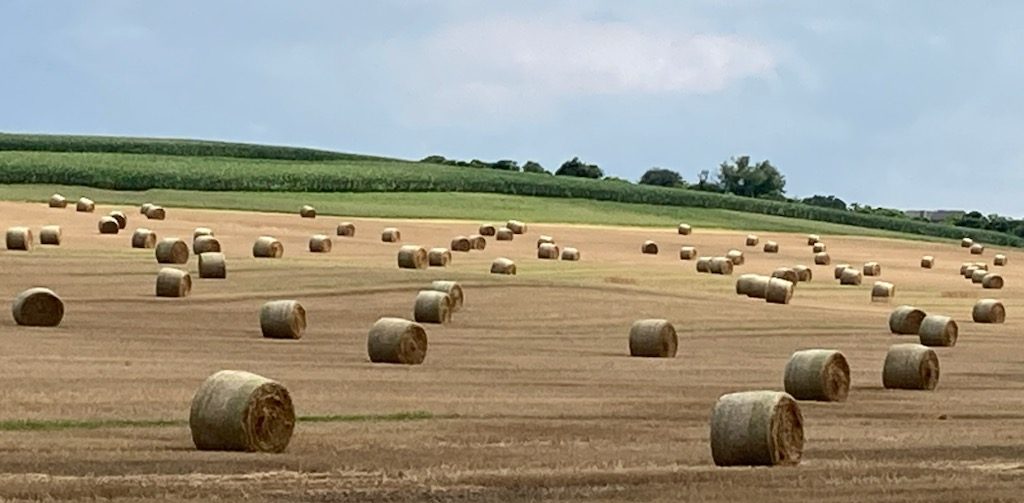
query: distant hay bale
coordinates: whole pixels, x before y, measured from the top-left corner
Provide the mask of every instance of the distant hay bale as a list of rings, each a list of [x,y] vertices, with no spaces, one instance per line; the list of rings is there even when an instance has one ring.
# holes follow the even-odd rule
[[[478,228],[478,233],[482,236],[495,236],[497,229],[496,225],[490,224],[483,224]]]
[[[299,213],[301,218],[316,218],[317,214],[317,210],[313,206],[307,205],[303,205],[300,209]]]
[[[889,320],[889,326],[891,333],[901,335],[918,335],[922,323],[927,314],[924,311],[912,306],[906,305],[897,307],[890,315]]]
[[[834,266],[834,277],[837,281],[840,279],[843,271],[851,267],[850,264],[838,264]]]
[[[478,234],[476,235],[470,235],[468,238],[472,246],[472,249],[479,251],[485,250],[487,242],[484,236]]]
[[[77,201],[76,206],[76,212],[87,212],[92,213],[95,209],[95,202],[88,198],[82,197]]]
[[[934,268],[935,258],[932,256],[924,256],[921,260],[921,265],[920,263],[921,268],[930,269]]]
[[[971,282],[975,284],[981,284],[985,276],[989,274],[988,270],[973,268],[971,276]]]
[[[771,277],[776,278],[783,279],[792,283],[795,284],[799,282],[799,275],[797,271],[792,268],[785,267],[781,267],[776,269],[772,272]]]
[[[414,306],[414,320],[419,323],[426,323],[445,324],[451,321],[452,305],[452,299],[447,293],[435,290],[424,290],[417,293]]]
[[[970,247],[970,253],[973,255],[982,255],[984,252],[984,246],[980,244],[975,244]]]
[[[451,251],[456,252],[470,252],[473,248],[473,244],[470,239],[464,236],[458,236],[451,240],[450,247]]]
[[[983,277],[982,282],[983,288],[988,289],[1002,289],[1004,285],[1004,281],[1000,274],[989,273]]]
[[[821,237],[820,236],[815,234],[812,234],[807,236],[807,244],[808,246],[812,246],[820,242],[821,241]]]
[[[937,315],[929,315],[924,318],[921,324],[919,331],[920,343],[926,346],[937,346],[942,347],[955,346],[958,335],[958,327],[956,322],[949,317]]]
[[[187,297],[190,293],[192,284],[191,277],[187,271],[171,268],[162,268],[158,273],[156,285],[156,296],[161,297]]]
[[[802,413],[796,400],[787,393],[772,391],[748,391],[722,395],[715,405],[712,413],[710,439],[713,461],[718,466],[767,466],[799,464],[802,456],[804,441]]]
[[[679,253],[680,260],[692,260],[696,259],[698,254],[698,250],[694,247],[690,246],[682,246]]]
[[[447,293],[451,300],[451,309],[452,313],[460,311],[463,307],[465,299],[463,290],[460,284],[455,281],[439,280],[431,282],[431,290]]]
[[[696,269],[698,273],[711,273],[711,263],[712,257],[699,257],[696,262]]]
[[[814,261],[815,265],[830,265],[831,261],[830,255],[826,252],[818,252],[820,253],[815,253],[814,257]]]
[[[283,256],[284,251],[283,244],[275,238],[270,236],[261,236],[255,241],[252,249],[252,253],[255,258],[279,258]]]
[[[877,276],[881,275],[881,266],[876,262],[866,262],[863,267],[863,276]]]
[[[222,251],[220,243],[218,239],[211,235],[201,235],[195,238],[194,238],[192,250],[194,254],[198,255],[204,253],[218,253]]]
[[[350,222],[342,222],[337,225],[336,231],[336,235],[343,237],[354,237],[356,229],[354,223]]]
[[[185,242],[175,238],[164,238],[157,243],[157,263],[184,263],[188,262],[188,246]]]
[[[138,228],[133,233],[131,243],[133,248],[155,248],[157,241],[157,236],[155,232],[145,228]]]
[[[980,299],[974,306],[972,312],[972,318],[975,323],[998,324],[1004,323],[1006,314],[1004,306],[1002,302],[994,299]]]
[[[770,277],[756,274],[744,274],[738,277],[736,284],[736,293],[740,295],[744,295],[751,298],[765,299]]]
[[[883,368],[883,387],[889,389],[934,390],[937,385],[940,372],[938,359],[935,351],[923,345],[910,343],[892,345],[887,352]]]
[[[730,259],[734,265],[743,265],[745,262],[745,258],[743,252],[736,250],[731,250],[726,254],[726,258]]]
[[[661,319],[644,319],[635,321],[631,327],[629,334],[629,347],[630,355],[636,357],[649,357],[674,358],[677,352],[678,340],[674,327],[669,321]]]
[[[201,236],[214,236],[214,233],[212,229],[205,227],[196,227],[193,232],[193,239],[199,238]]]
[[[975,272],[979,271],[988,272],[980,269],[975,265],[971,264],[964,271],[964,277],[969,280],[972,280]]]
[[[840,351],[821,349],[809,349],[795,352],[786,365],[784,375],[784,390],[797,400],[805,400],[835,402],[845,401],[848,395],[850,383],[850,368],[844,355]]]
[[[127,216],[124,212],[117,210],[109,212],[108,216],[113,218],[117,221],[119,229],[125,229],[127,224]]]
[[[561,256],[561,260],[566,261],[579,261],[581,257],[578,249],[571,247],[567,247],[562,250]]]
[[[370,361],[376,363],[411,364],[420,364],[424,361],[428,346],[426,331],[420,324],[400,318],[381,318],[370,329],[367,346]]]
[[[115,218],[108,216],[104,216],[99,219],[98,225],[98,229],[100,234],[117,234],[120,229],[118,222]]]
[[[493,274],[516,275],[517,271],[515,263],[511,260],[503,257],[499,257],[494,260],[489,271]]]
[[[280,453],[286,449],[291,438],[296,420],[293,404],[288,390],[278,382],[247,372],[231,370],[222,370],[208,377],[197,390],[191,402],[189,425],[194,444],[199,451],[234,451]]]
[[[511,229],[505,228],[501,228],[496,231],[495,237],[497,241],[512,241],[514,238],[514,233]]]
[[[679,224],[678,229],[678,234],[681,235],[690,235],[692,232],[692,228],[690,225],[683,223],[685,224]]]
[[[961,247],[964,248],[968,248],[973,247],[974,243],[973,239],[964,237],[966,238],[962,238],[961,243]]]
[[[44,327],[54,327],[59,325],[64,315],[64,303],[51,289],[36,287],[23,291],[16,296],[12,304],[12,314],[16,324],[21,326]]]
[[[895,287],[892,283],[879,281],[874,283],[871,293],[871,300],[874,302],[888,302],[895,294]]]
[[[812,281],[813,277],[813,271],[809,267],[801,265],[797,265],[792,268],[797,274],[798,282],[808,282]]]
[[[332,250],[333,244],[331,238],[324,234],[316,234],[310,237],[308,244],[309,251],[313,253],[328,253]]]
[[[552,243],[544,243],[538,248],[537,255],[539,259],[543,259],[556,260],[560,257],[560,250],[558,246]]]
[[[749,247],[757,246],[759,242],[759,240],[758,236],[751,234],[746,236],[746,246],[751,246]]]
[[[963,276],[968,277],[967,274],[967,269],[973,266],[974,264],[970,262],[963,262],[961,266],[960,271],[960,275]]]
[[[140,207],[140,214],[142,215],[146,215],[146,214],[150,208],[151,208],[156,205],[150,203],[143,203]]]
[[[60,246],[62,239],[62,230],[60,226],[56,225],[49,225],[41,227],[39,235],[41,245],[47,245]]]
[[[205,252],[198,255],[198,263],[199,277],[203,279],[226,279],[226,259],[224,253],[214,252]]]
[[[779,246],[777,242],[771,241],[767,241],[763,247],[763,253],[779,253]]]
[[[51,208],[67,208],[67,199],[59,193],[55,194],[51,195],[48,202],[48,206]]]
[[[641,248],[642,254],[654,254],[654,255],[658,254],[658,246],[656,242],[649,240],[643,243]]]
[[[730,275],[733,273],[734,265],[733,261],[727,257],[715,257],[711,259],[709,266],[711,274],[724,275]]]
[[[822,253],[827,251],[827,247],[824,243],[818,242],[820,243],[815,243],[812,248],[812,253]]]
[[[452,255],[450,251],[446,248],[433,248],[428,251],[428,265],[432,267],[446,267],[451,263]]]
[[[862,282],[862,275],[861,271],[851,268],[846,268],[841,272],[840,279],[840,285],[847,286],[859,286]]]
[[[400,231],[396,228],[385,228],[382,232],[382,236],[381,238],[383,242],[397,243],[401,241],[401,236]]]
[[[147,219],[156,220],[165,220],[166,216],[166,211],[163,207],[159,206],[151,206],[147,211],[145,215]]]
[[[282,339],[300,339],[306,330],[307,324],[307,317],[305,308],[296,300],[278,300],[266,302],[260,309],[259,318],[263,338]]]
[[[506,228],[510,229],[514,234],[523,234],[527,232],[527,225],[524,223],[517,220],[509,220],[506,224]]]
[[[546,244],[555,244],[555,241],[553,237],[545,235],[542,235],[538,237],[537,244],[538,249],[541,245]]]
[[[6,249],[11,250],[30,251],[34,243],[34,239],[32,231],[27,227],[18,226],[9,228],[6,232]]]
[[[404,245],[399,250],[397,256],[398,267],[405,269],[424,269],[428,267],[428,252],[422,247],[415,245]]]
[[[765,297],[766,302],[777,304],[789,304],[794,292],[794,283],[784,279],[778,278],[770,278],[768,281]]]
[[[1006,266],[1008,261],[1007,256],[1002,254],[995,254],[993,261],[993,266]]]

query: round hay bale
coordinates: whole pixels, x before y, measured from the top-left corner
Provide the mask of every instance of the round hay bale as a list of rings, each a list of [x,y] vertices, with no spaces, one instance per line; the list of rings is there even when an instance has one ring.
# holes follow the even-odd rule
[[[871,293],[871,302],[888,302],[895,294],[895,287],[892,283],[879,281],[874,283]]]
[[[821,237],[818,235],[812,234],[807,236],[807,244],[808,246],[812,246],[816,244],[821,241]]]
[[[712,257],[699,257],[696,262],[696,269],[698,273],[711,273],[711,263]]]
[[[117,221],[119,229],[125,229],[127,224],[127,217],[125,213],[118,210],[114,210],[109,213],[108,216],[113,218]]]
[[[485,250],[487,242],[483,235],[471,235],[467,238],[471,241],[472,249],[480,251]]]
[[[157,236],[155,232],[145,228],[138,228],[133,233],[131,243],[133,248],[155,248],[157,241]]]
[[[16,296],[12,304],[12,314],[16,323],[22,326],[45,327],[54,327],[59,325],[64,315],[64,307],[63,302],[51,289],[36,287],[23,291]]]
[[[162,206],[153,206],[149,207],[145,215],[147,219],[156,220],[165,220],[166,216],[166,211]]]
[[[537,241],[537,247],[539,248],[541,245],[546,244],[555,244],[555,241],[553,237],[545,235],[540,235]]]
[[[763,247],[763,253],[779,253],[779,246],[777,242],[771,241],[767,241]]]
[[[934,268],[935,258],[932,256],[924,256],[921,260],[921,265],[920,263],[921,268],[930,269]]]
[[[313,206],[307,205],[303,205],[300,209],[299,213],[301,218],[316,218],[317,214],[316,210]]]
[[[205,253],[218,253],[222,251],[221,246],[218,239],[211,235],[201,235],[193,239],[193,253],[197,255]]]
[[[544,243],[538,248],[537,255],[539,259],[557,260],[560,255],[560,250],[558,246],[552,243]]]
[[[734,265],[743,265],[745,262],[745,258],[743,252],[736,250],[731,250],[726,254],[726,258],[730,259]]]
[[[58,193],[50,196],[48,203],[49,208],[67,208],[67,199],[63,196]]]
[[[90,213],[95,210],[95,202],[88,198],[82,197],[77,201],[76,206],[76,212],[85,212]]]
[[[973,239],[965,237],[966,238],[962,238],[961,243],[961,247],[964,248],[969,248],[974,245],[974,243]]]
[[[294,407],[288,390],[278,382],[245,371],[223,370],[208,377],[197,390],[191,402],[189,424],[194,444],[198,450],[213,451],[234,451],[280,453],[287,449],[296,421]]]
[[[307,317],[305,309],[297,300],[278,300],[266,302],[260,309],[259,318],[263,338],[282,339],[300,339],[307,327]]]
[[[994,299],[980,299],[974,306],[972,312],[972,318],[975,323],[987,323],[1000,324],[1005,322],[1005,308],[1002,302]]]
[[[658,254],[658,245],[654,241],[648,240],[643,243],[641,248],[642,254],[651,254],[655,255]]]
[[[342,222],[337,225],[336,232],[337,236],[348,237],[354,237],[356,229],[354,223],[348,222]]]
[[[847,286],[859,286],[862,282],[862,272],[852,268],[847,268],[842,271],[840,278],[840,285]]]
[[[831,261],[830,256],[827,252],[818,252],[820,253],[815,253],[814,257],[814,261],[815,265],[830,265]]]
[[[494,260],[489,271],[494,274],[516,275],[517,271],[515,263],[511,260],[503,257],[499,257]]]
[[[464,236],[458,236],[451,240],[450,247],[451,251],[456,252],[470,252],[473,248],[473,244],[470,239]]]
[[[740,295],[746,295],[747,297],[754,298],[765,299],[770,277],[754,274],[744,274],[738,277],[736,284],[736,293]]]
[[[495,236],[497,229],[496,225],[490,224],[483,224],[479,227],[478,231],[481,236]]]
[[[972,268],[971,281],[974,284],[981,284],[985,276],[990,273],[986,270],[982,269]]]
[[[189,255],[189,251],[188,247],[183,240],[173,237],[162,239],[156,244],[155,255],[158,263],[169,264],[184,264],[188,262]]]
[[[173,268],[162,268],[158,273],[156,285],[156,296],[161,297],[187,297],[190,293],[192,284],[190,274],[186,271]]]
[[[884,362],[882,379],[884,388],[889,389],[934,390],[937,385],[940,373],[938,358],[934,350],[919,344],[895,344],[889,348]]]
[[[381,318],[370,329],[367,346],[370,361],[376,363],[413,364],[420,364],[424,361],[428,346],[426,331],[420,324],[400,318]]]
[[[995,254],[993,261],[993,266],[1006,266],[1008,261],[1007,255],[1002,254]]]
[[[677,352],[678,340],[674,327],[669,321],[661,319],[645,319],[635,321],[631,327],[629,334],[629,347],[630,355],[636,357],[649,357],[674,358]]]
[[[47,245],[60,246],[62,239],[62,230],[60,226],[56,225],[49,225],[41,227],[39,235],[41,245]]]
[[[984,246],[976,243],[970,247],[970,253],[973,255],[982,255],[984,252]]]
[[[435,290],[419,291],[415,300],[414,309],[414,320],[419,323],[426,323],[445,324],[451,321],[451,314],[453,301],[447,293]]]
[[[890,315],[889,320],[889,326],[891,333],[901,335],[916,335],[920,332],[920,327],[926,315],[924,311],[912,306],[905,305],[897,307]]]
[[[255,258],[279,258],[283,256],[284,251],[283,244],[275,238],[270,236],[261,236],[255,241],[252,249],[252,253]]]
[[[1004,281],[1001,275],[991,273],[985,275],[982,280],[982,284],[983,288],[988,289],[1002,289],[1004,285]]]
[[[869,262],[864,264],[863,269],[863,276],[881,276],[881,266],[876,262]]]
[[[972,280],[975,272],[981,270],[977,266],[972,264],[967,267],[964,271],[964,277],[969,280]]]
[[[937,315],[930,315],[925,317],[921,324],[919,331],[920,343],[926,346],[948,347],[955,346],[958,335],[958,327],[956,322],[949,317]]]
[[[820,243],[815,243],[812,248],[812,253],[822,253],[827,251],[827,247],[824,243],[818,242]]]
[[[438,280],[431,283],[431,290],[433,290],[446,293],[451,298],[451,310],[453,313],[462,310],[464,303],[464,293],[462,287],[458,282],[454,281]]]
[[[446,267],[451,263],[452,257],[451,252],[445,248],[433,248],[428,251],[428,264],[432,267]]]
[[[13,250],[30,251],[34,243],[34,237],[30,228],[18,226],[20,227],[11,227],[6,232],[6,248],[9,250]]]
[[[527,232],[527,226],[525,223],[515,220],[509,220],[506,224],[506,228],[510,229],[514,234],[523,234]]]
[[[710,439],[713,461],[718,466],[760,466],[793,465],[800,463],[804,446],[803,417],[796,399],[786,393],[773,391],[748,391],[723,395],[717,400],[712,413]]]
[[[746,246],[751,246],[749,247],[757,246],[759,242],[759,240],[758,236],[751,234],[746,236]]]
[[[505,228],[501,228],[496,231],[495,237],[497,241],[512,241],[514,238],[514,233],[511,229]]]
[[[561,256],[561,260],[566,261],[579,261],[581,257],[578,249],[571,247],[567,247],[562,250]]]
[[[784,390],[798,400],[805,400],[835,402],[845,401],[848,395],[850,383],[850,369],[846,359],[842,353],[836,350],[816,349],[796,351],[791,357],[785,368],[784,377]]]
[[[224,253],[214,252],[206,252],[198,255],[198,263],[199,277],[203,279],[226,279],[226,259]]]
[[[709,266],[711,274],[724,275],[731,275],[733,272],[734,265],[732,260],[726,257],[715,257],[711,259]]]
[[[143,203],[140,207],[140,213],[141,215],[145,215],[148,211],[151,208],[156,205],[150,203]]]
[[[385,228],[382,232],[382,241],[385,242],[396,243],[401,241],[401,236],[400,231],[396,228]]]
[[[771,277],[776,278],[783,279],[791,283],[795,284],[799,282],[799,275],[797,271],[792,268],[780,267],[772,272]]]
[[[837,264],[834,268],[834,277],[837,281],[841,278],[842,272],[846,269],[852,267],[848,264]]]
[[[692,227],[688,224],[683,223],[685,224],[679,224],[678,229],[678,234],[681,235],[690,235],[692,232]]]
[[[768,281],[765,297],[766,302],[777,304],[788,304],[793,296],[795,284],[787,280],[779,278],[770,278]]]
[[[414,245],[404,245],[399,250],[397,256],[398,267],[405,269],[424,269],[428,267],[428,252],[422,247]]]
[[[801,265],[797,265],[792,268],[797,274],[798,282],[808,282],[812,281],[813,277],[813,271],[809,267]]]
[[[960,275],[965,277],[969,277],[967,274],[967,269],[973,266],[974,264],[970,262],[963,262],[961,266],[960,271]]]
[[[332,250],[333,244],[331,239],[329,236],[322,234],[317,234],[310,237],[308,245],[309,251],[313,253],[328,253]]]
[[[696,259],[698,254],[698,250],[694,247],[690,246],[682,246],[679,253],[680,260],[692,260]]]
[[[120,229],[118,222],[115,218],[108,216],[104,216],[99,219],[98,225],[98,229],[100,234],[117,234]]]
[[[201,236],[214,236],[214,233],[212,229],[205,227],[196,227],[193,232],[193,239],[199,238]]]

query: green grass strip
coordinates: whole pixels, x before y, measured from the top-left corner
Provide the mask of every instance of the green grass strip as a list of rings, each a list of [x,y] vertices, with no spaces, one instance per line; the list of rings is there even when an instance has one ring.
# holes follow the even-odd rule
[[[6,420],[0,421],[0,431],[52,431],[82,429],[88,430],[95,429],[122,428],[151,428],[181,426],[188,426],[188,420],[125,420],[113,419],[79,420],[72,419],[42,420],[24,419],[20,420]],[[400,422],[450,418],[457,417],[453,415],[444,415],[440,416],[424,411],[412,411],[386,414],[346,415],[322,415],[300,416],[296,419],[300,423],[334,423],[357,422]]]

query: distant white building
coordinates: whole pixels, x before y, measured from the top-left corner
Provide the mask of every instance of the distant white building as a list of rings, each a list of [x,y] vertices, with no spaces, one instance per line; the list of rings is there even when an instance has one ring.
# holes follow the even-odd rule
[[[962,210],[908,210],[903,213],[910,218],[923,218],[933,222],[943,222],[950,218],[961,218],[967,213]]]

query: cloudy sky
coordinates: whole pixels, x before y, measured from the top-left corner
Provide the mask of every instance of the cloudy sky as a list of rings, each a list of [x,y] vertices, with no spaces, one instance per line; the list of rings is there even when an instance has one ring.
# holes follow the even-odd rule
[[[835,194],[849,202],[907,208],[966,208],[1024,217],[1024,198],[1015,197],[1024,184],[1024,3],[994,0],[974,3],[938,0],[898,1],[556,1],[240,1],[192,0],[170,2],[3,0],[0,7],[0,131],[191,137],[301,145],[409,158],[438,154],[458,158],[537,160],[550,169],[574,155],[602,166],[608,174],[635,179],[652,165],[675,169],[688,179],[738,153],[769,159],[787,175],[789,195]]]

